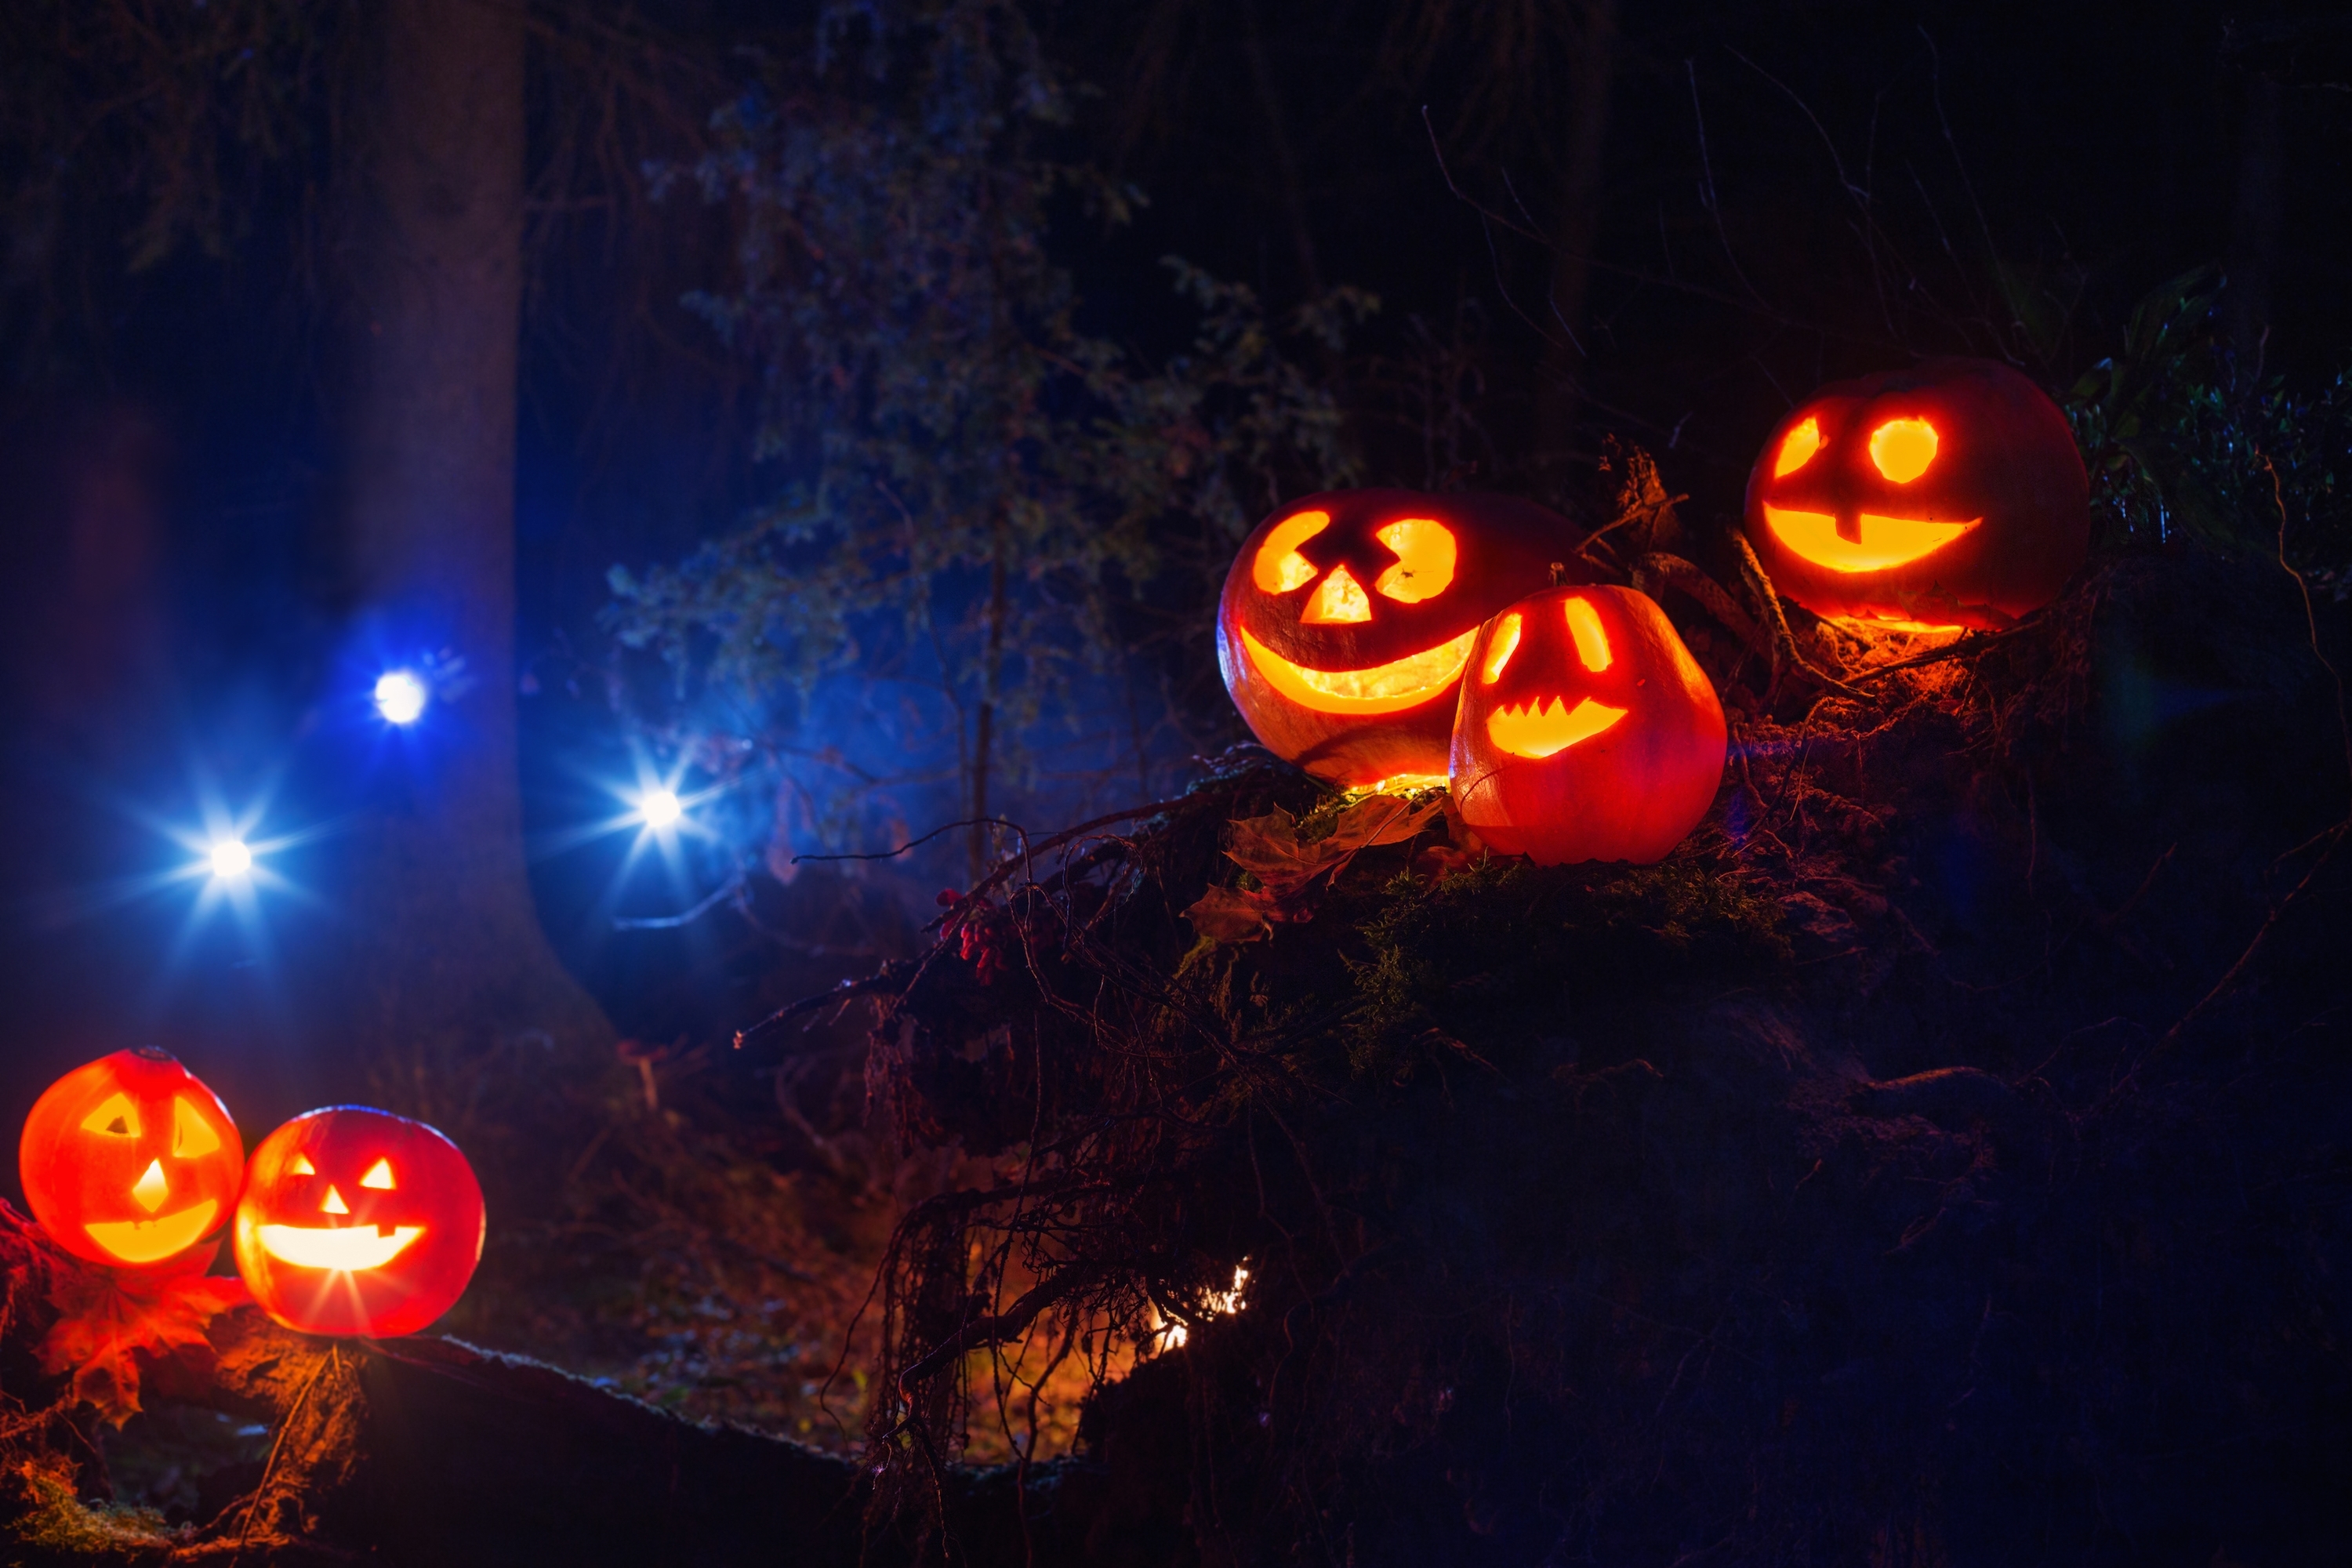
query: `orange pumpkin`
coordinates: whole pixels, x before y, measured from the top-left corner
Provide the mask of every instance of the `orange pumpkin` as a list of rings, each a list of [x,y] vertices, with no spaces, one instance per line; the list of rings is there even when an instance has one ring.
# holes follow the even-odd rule
[[[392,1336],[417,1332],[445,1313],[461,1297],[478,1262],[487,1229],[482,1194],[469,1164],[452,1142],[429,1125],[369,1108],[345,1106],[312,1110],[278,1128],[255,1149],[236,1211],[232,1247],[239,1273],[264,1311],[289,1328],[319,1334]]]
[[[1451,741],[1450,782],[1462,819],[1494,849],[1550,865],[1591,860],[1658,861],[1704,817],[1716,794],[1726,758],[1727,726],[1716,691],[1655,602],[1631,588],[1599,585],[1554,589],[1522,600],[1487,624],[1475,644]]]
[[[1923,628],[2000,628],[2053,600],[2086,556],[2089,534],[2087,477],[2067,422],[2056,406],[2029,378],[1996,362],[1950,357],[1826,386],[1780,422],[1750,474],[1746,508],[1747,534],[1778,589],[1813,613]]]
[[[170,1054],[149,1047],[113,1053],[68,1072],[44,1091],[26,1119],[20,1144],[20,1177],[29,1206],[44,1229],[59,1246],[79,1258],[114,1268],[160,1271],[200,1270],[210,1263],[215,1248],[201,1245],[223,1226],[236,1199],[244,1162],[239,1131],[218,1098]]]
[[[1218,614],[1218,657],[1226,685],[1245,721],[1266,748],[1324,778],[1347,786],[1440,782],[1462,673],[1479,625],[1511,602],[1552,582],[1552,563],[1570,559],[1577,533],[1564,517],[1531,503],[1486,494],[1433,495],[1396,489],[1358,489],[1309,495],[1272,513],[1250,536],[1226,578]]]

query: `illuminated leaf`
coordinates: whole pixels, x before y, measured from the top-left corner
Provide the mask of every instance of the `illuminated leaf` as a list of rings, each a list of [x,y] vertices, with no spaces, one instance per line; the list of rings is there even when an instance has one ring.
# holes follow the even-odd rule
[[[71,1373],[73,1397],[94,1406],[102,1420],[118,1427],[139,1411],[142,1357],[150,1362],[192,1350],[210,1355],[206,1330],[219,1312],[249,1302],[250,1296],[240,1279],[183,1274],[158,1280],[59,1264],[50,1269],[47,1295],[61,1314],[39,1347],[42,1370],[51,1375]]]

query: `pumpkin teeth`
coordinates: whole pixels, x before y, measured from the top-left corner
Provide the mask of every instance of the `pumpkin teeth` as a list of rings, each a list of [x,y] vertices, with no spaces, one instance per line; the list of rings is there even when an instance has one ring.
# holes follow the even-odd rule
[[[1538,703],[1507,705],[1491,711],[1487,719],[1488,736],[1496,747],[1514,755],[1533,759],[1544,759],[1607,731],[1626,716],[1628,710],[1608,707],[1587,696],[1571,710],[1557,696],[1546,707]]]
[[[1981,523],[1982,518],[1955,522],[1898,518],[1871,513],[1860,514],[1854,541],[1846,540],[1839,533],[1835,518],[1830,514],[1784,510],[1767,503],[1762,508],[1768,526],[1782,544],[1809,563],[1848,574],[1878,571],[1906,564],[1940,550]]]

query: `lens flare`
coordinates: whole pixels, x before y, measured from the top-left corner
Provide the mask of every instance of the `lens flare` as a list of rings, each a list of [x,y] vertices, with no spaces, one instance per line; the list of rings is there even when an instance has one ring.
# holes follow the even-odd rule
[[[241,879],[253,869],[254,857],[248,846],[240,839],[227,839],[213,844],[208,852],[209,863],[213,876],[225,880]]]
[[[373,688],[373,699],[380,715],[390,724],[404,727],[416,721],[424,710],[427,699],[427,689],[423,680],[411,671],[400,669],[388,672],[379,678]]]
[[[639,803],[639,813],[646,825],[657,830],[676,826],[684,816],[684,805],[674,792],[661,788],[646,795]]]

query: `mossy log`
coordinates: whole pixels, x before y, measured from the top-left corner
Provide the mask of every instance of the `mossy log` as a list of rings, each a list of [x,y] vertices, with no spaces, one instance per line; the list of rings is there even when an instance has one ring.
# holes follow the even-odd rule
[[[114,1510],[86,1405],[77,1409],[63,1376],[41,1376],[34,1354],[57,1316],[47,1302],[53,1280],[82,1266],[52,1247],[31,1222],[0,1204],[0,1263],[9,1289],[0,1342],[7,1409],[0,1431],[0,1560],[13,1565],[50,1563],[327,1564],[360,1559],[399,1563],[882,1564],[917,1560],[926,1542],[906,1527],[867,1525],[870,1477],[865,1466],[743,1429],[692,1424],[539,1363],[427,1335],[386,1341],[325,1339],[291,1332],[247,1305],[215,1318],[204,1348],[142,1362],[148,1403],[194,1405],[267,1425],[274,1435],[268,1458],[212,1517],[173,1529],[151,1513]],[[1012,1471],[943,1470],[940,1494],[958,1561],[1018,1563],[1024,1534]],[[1053,1547],[1059,1523],[1035,1498],[1084,1491],[1045,1467],[1032,1474],[1029,1534]]]

